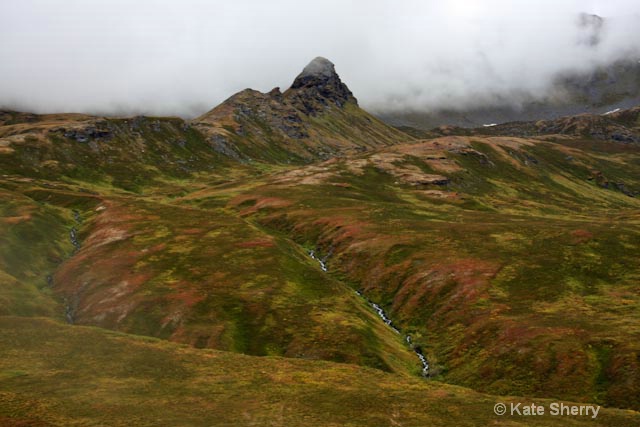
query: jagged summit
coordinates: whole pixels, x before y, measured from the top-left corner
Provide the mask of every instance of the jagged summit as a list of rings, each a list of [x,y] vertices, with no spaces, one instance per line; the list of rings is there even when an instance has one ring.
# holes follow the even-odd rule
[[[357,104],[357,100],[349,89],[341,80],[338,74],[336,73],[334,64],[326,58],[320,57],[315,57],[303,70],[296,78],[288,92],[293,102],[308,114],[315,115],[327,106],[334,104],[339,107],[343,107],[347,102],[351,101]]]

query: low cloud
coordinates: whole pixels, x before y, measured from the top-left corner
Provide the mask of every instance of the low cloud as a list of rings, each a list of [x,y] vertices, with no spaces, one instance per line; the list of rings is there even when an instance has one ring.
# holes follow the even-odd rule
[[[550,84],[559,73],[584,72],[619,59],[640,59],[640,4],[636,1],[511,0],[383,1],[330,0],[309,2],[286,0],[263,2],[247,0],[224,1],[184,0],[179,2],[158,0],[25,0],[0,3],[0,106],[35,112],[86,112],[104,114],[153,114],[192,117],[209,109],[237,91],[249,87],[266,91],[277,85],[286,88],[309,60],[319,55],[329,58],[364,107],[376,110],[423,110],[474,107],[490,104],[515,103],[548,95]]]

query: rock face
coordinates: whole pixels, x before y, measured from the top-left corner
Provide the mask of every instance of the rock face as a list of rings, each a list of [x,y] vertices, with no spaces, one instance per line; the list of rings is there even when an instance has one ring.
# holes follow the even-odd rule
[[[370,148],[411,140],[409,136],[383,123],[359,108],[356,98],[336,73],[334,64],[325,58],[317,57],[309,63],[295,79],[290,88],[283,92],[277,87],[265,94],[248,88],[234,95],[207,113],[193,121],[193,125],[208,136],[214,149],[219,150],[221,145],[233,147],[234,157],[245,160],[267,157],[271,160],[282,160],[286,162],[315,159],[326,159],[349,150],[362,151]]]
[[[357,101],[350,90],[341,80],[335,70],[334,64],[330,61],[321,57],[317,57],[307,65],[294,81],[291,87],[286,94],[291,100],[295,104],[306,113],[312,115],[319,113],[331,103],[339,107],[344,106],[347,102],[352,101],[357,105]]]

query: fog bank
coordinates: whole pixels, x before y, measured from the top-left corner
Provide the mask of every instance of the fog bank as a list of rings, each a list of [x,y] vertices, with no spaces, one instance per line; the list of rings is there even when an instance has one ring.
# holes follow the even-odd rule
[[[489,104],[518,103],[528,99],[548,96],[551,80],[560,72],[580,72],[622,58],[640,59],[640,2],[628,0],[590,1],[558,0],[397,1],[385,0],[362,1],[328,0],[321,2],[277,0],[267,2],[246,0],[224,1],[184,0],[179,2],[158,0],[25,0],[0,2],[0,106],[32,112],[86,112],[104,114],[150,114],[192,117],[209,109],[246,86],[266,92],[277,85],[286,89],[309,60],[320,55],[333,61],[339,74],[365,108],[376,110],[429,110],[439,108],[466,108]]]

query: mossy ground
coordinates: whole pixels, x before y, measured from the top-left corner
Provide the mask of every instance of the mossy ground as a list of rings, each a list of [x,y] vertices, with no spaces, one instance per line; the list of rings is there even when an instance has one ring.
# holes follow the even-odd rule
[[[495,402],[521,402],[516,398],[489,396],[458,387],[390,374],[352,365],[274,357],[253,357],[227,352],[199,349],[158,340],[110,332],[101,329],[66,325],[38,318],[0,317],[0,421],[3,426],[179,426],[394,426],[465,426],[492,425],[526,426],[587,425],[624,427],[638,425],[640,415],[632,411],[601,409],[596,420],[586,417],[556,417],[548,415],[532,417],[505,416],[500,418],[492,413]],[[550,401],[526,398],[524,403],[549,406]]]

